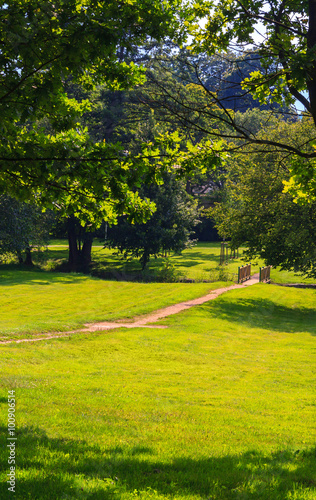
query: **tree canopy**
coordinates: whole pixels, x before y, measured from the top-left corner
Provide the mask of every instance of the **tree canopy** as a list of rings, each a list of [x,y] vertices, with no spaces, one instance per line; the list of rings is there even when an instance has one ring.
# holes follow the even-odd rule
[[[31,250],[35,248],[40,248],[47,245],[49,240],[49,231],[54,219],[51,212],[43,213],[37,206],[33,206],[28,203],[24,203],[3,194],[0,198],[0,255],[16,254],[20,263],[32,264]]]
[[[201,0],[193,3],[197,16],[204,16],[205,22],[202,27],[195,25],[192,29],[192,40],[188,54],[182,51],[178,55],[178,67],[161,63],[162,76],[165,70],[176,74],[175,81],[179,81],[179,65],[186,65],[189,71],[182,71],[182,81],[186,84],[191,83],[202,87],[209,105],[195,103],[191,108],[194,113],[221,121],[227,128],[226,133],[234,139],[239,139],[245,143],[261,141],[236,123],[234,112],[239,109],[238,102],[248,100],[248,108],[252,97],[268,108],[278,112],[282,109],[295,116],[295,104],[300,103],[312,117],[315,125],[316,57],[316,41],[315,2],[284,0],[269,2],[259,0],[255,2],[235,0],[205,1]],[[278,146],[306,158],[316,158],[316,151],[302,147],[292,151],[287,144],[280,141]],[[180,105],[188,111],[191,103],[169,92],[164,92],[170,99],[168,104]],[[163,79],[160,85],[161,89],[165,88]],[[159,84],[159,73],[155,80]],[[212,132],[216,137],[216,129]]]
[[[312,116],[316,126],[316,4],[314,0],[278,0],[271,2],[260,0],[253,2],[249,0],[221,0],[206,2],[197,2],[197,10],[200,14],[202,8],[207,19],[204,27],[196,31],[193,46],[196,51],[204,51],[210,54],[231,49],[238,53],[251,47],[254,52],[259,55],[262,66],[262,70],[253,71],[251,76],[243,82],[244,88],[262,101],[269,100],[292,105],[297,99]],[[304,95],[307,89],[308,96]]]
[[[106,244],[112,248],[116,248],[126,257],[132,256],[139,258],[143,270],[145,268],[151,256],[157,257],[171,251],[180,252],[193,243],[192,236],[194,231],[194,227],[200,222],[199,217],[199,210],[197,206],[197,200],[193,200],[192,196],[187,194],[184,183],[175,178],[174,174],[166,174],[163,185],[143,186],[146,195],[155,202],[156,210],[150,219],[144,223],[129,224],[124,217],[120,219],[117,225],[109,228]]]
[[[17,0],[13,2],[1,1],[0,6],[1,38],[1,92],[0,101],[2,117],[2,127],[16,119],[24,124],[26,120],[46,116],[53,122],[58,119],[56,126],[60,128],[59,118],[64,116],[62,123],[63,128],[72,124],[70,119],[77,110],[74,101],[68,102],[64,90],[64,82],[68,77],[88,88],[97,83],[106,83],[116,88],[127,88],[141,81],[142,68],[134,64],[128,64],[118,58],[118,50],[128,51],[136,44],[141,44],[148,36],[158,40],[171,35],[181,37],[181,17],[182,9],[180,0],[172,0],[165,2],[143,0],[137,1],[133,0],[123,3],[114,1],[100,2],[96,0],[45,1],[37,0]]]
[[[284,157],[289,156],[291,177],[289,189],[293,195],[303,203],[315,198],[316,158],[316,5],[315,0],[294,1],[290,0],[278,0],[273,2],[242,0],[227,0],[209,1],[199,0],[194,3],[196,15],[205,18],[203,25],[194,25],[191,30],[192,38],[187,53],[183,50],[177,53],[171,66],[168,61],[170,57],[166,52],[159,57],[160,70],[153,68],[150,73],[152,84],[151,96],[147,100],[149,107],[156,101],[158,106],[165,111],[167,120],[173,115],[177,121],[186,124],[191,134],[211,137],[214,141],[224,138],[226,142],[223,148],[232,152],[242,149],[245,154],[251,154],[253,143],[261,146],[264,152],[268,149],[280,151]],[[263,115],[262,126],[267,128],[272,115],[282,120],[299,120],[303,115],[311,118],[311,133],[307,142],[301,140],[299,134],[294,142],[285,137],[263,137],[247,127],[247,122],[240,115],[245,111],[244,104],[258,101],[270,114]]]
[[[142,184],[162,183],[171,170],[175,176],[188,172],[202,178],[216,165],[232,164],[229,155],[273,155],[279,165],[287,164],[287,199],[295,195],[296,201],[315,202],[316,193],[316,0],[278,0],[274,2],[242,0],[198,0],[194,2],[178,0],[129,0],[125,2],[89,0],[17,0],[13,2],[0,1],[0,190],[22,200],[31,200],[45,207],[55,207],[71,221],[79,220],[88,228],[95,228],[103,219],[114,224],[122,215],[135,224],[143,224],[157,209]],[[144,118],[149,127],[142,142],[144,127],[137,128],[132,110],[134,97],[147,106],[147,110],[138,115],[138,120]],[[262,133],[273,123],[277,129],[282,121],[290,126],[278,134]],[[129,110],[123,109],[122,90],[135,89],[127,98]],[[304,117],[294,108],[298,102],[305,108]],[[121,116],[121,126],[116,118],[118,109]],[[188,47],[185,39],[189,32],[191,36]],[[126,117],[131,120],[132,127],[127,127]],[[206,22],[200,26],[197,21],[203,18]],[[162,49],[155,44],[163,41]],[[299,123],[305,126],[303,134]]]
[[[278,151],[270,151],[264,152],[254,144],[251,156],[236,154],[227,163],[227,170],[225,174],[225,185],[222,201],[216,204],[210,211],[220,235],[230,241],[232,248],[246,245],[245,256],[250,259],[260,256],[268,265],[279,266],[286,270],[293,270],[311,277],[316,278],[316,245],[315,238],[316,220],[315,215],[316,203],[312,202],[301,206],[293,201],[293,197],[289,193],[284,191],[284,182],[290,178],[289,159],[285,159]],[[309,123],[295,123],[291,125],[282,122],[273,124],[270,129],[260,132],[261,137],[272,135],[276,137],[284,134],[297,135],[299,127],[302,136],[306,138],[310,127]]]
[[[142,200],[133,189],[137,168],[141,174],[155,170],[152,162],[139,160],[126,159],[122,148],[104,143],[94,143],[80,124],[80,115],[91,108],[90,100],[70,98],[65,91],[66,82],[76,83],[89,90],[102,83],[113,89],[128,88],[144,81],[144,72],[141,66],[124,60],[119,54],[150,38],[157,40],[170,36],[180,40],[183,36],[183,17],[185,9],[181,0],[171,0],[166,2],[142,0],[130,0],[124,3],[114,1],[100,2],[96,0],[45,1],[37,0],[19,0],[12,2],[1,1],[0,6],[0,78],[0,111],[1,115],[0,132],[0,190],[26,200],[32,199],[47,205],[55,203],[67,210],[82,215],[94,212],[113,219],[115,213],[125,211],[147,217],[152,210],[147,200]]]

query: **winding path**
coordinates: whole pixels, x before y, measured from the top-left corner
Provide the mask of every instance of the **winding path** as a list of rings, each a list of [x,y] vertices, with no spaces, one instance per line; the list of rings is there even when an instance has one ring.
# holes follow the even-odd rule
[[[259,273],[254,275],[248,280],[241,284],[236,284],[226,287],[213,290],[206,295],[195,299],[175,304],[158,310],[148,314],[144,315],[129,322],[123,320],[119,320],[115,322],[101,322],[89,324],[86,324],[84,329],[70,331],[66,332],[49,334],[44,337],[21,339],[14,340],[0,341],[0,344],[4,344],[28,342],[34,342],[38,341],[65,337],[75,333],[88,333],[98,331],[109,330],[119,328],[134,328],[138,327],[155,328],[167,328],[166,326],[160,325],[151,325],[159,320],[182,311],[190,308],[194,306],[199,305],[214,299],[225,292],[250,286],[259,282]]]

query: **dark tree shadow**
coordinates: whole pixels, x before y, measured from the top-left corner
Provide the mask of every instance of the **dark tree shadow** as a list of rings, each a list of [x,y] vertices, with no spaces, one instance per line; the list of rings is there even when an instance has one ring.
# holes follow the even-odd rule
[[[189,498],[198,495],[205,499],[230,499],[277,500],[289,498],[288,494],[296,488],[316,490],[315,474],[316,470],[315,450],[287,450],[267,456],[257,451],[250,451],[243,454],[229,455],[219,458],[213,457],[195,460],[191,458],[179,457],[168,463],[159,460],[150,447],[136,447],[129,449],[120,446],[108,449],[90,445],[85,441],[48,438],[43,430],[36,428],[23,428],[17,434],[17,478],[15,495],[8,494],[6,483],[1,484],[0,497],[3,500],[7,498],[41,500],[56,500],[70,498],[91,498],[97,500],[121,498],[123,492],[133,498],[135,491],[154,491],[167,498],[185,495]],[[2,449],[1,467],[4,472],[7,467],[6,450]],[[94,487],[84,486],[90,481],[95,480]],[[84,477],[85,483],[78,483],[77,477]],[[6,427],[1,427],[2,435],[6,434]],[[210,442],[210,455],[212,451]]]
[[[186,266],[190,264],[191,266],[197,264],[201,261],[211,262],[215,262],[220,263],[220,257],[219,253],[217,254],[213,254],[207,253],[200,251],[195,252],[189,251],[191,252],[187,255],[181,255],[181,264],[182,264]]]
[[[38,268],[34,268],[30,269],[17,266],[3,265],[0,268],[0,286],[12,286],[26,284],[37,286],[50,285],[54,283],[58,283],[64,285],[76,283],[87,280],[89,278],[85,275],[68,273],[69,274],[44,271]]]
[[[314,335],[316,334],[316,311],[314,308],[302,307],[288,307],[277,304],[271,300],[263,298],[249,299],[240,298],[240,299],[231,298],[229,301],[220,298],[205,305],[203,307],[209,310],[212,315],[218,319],[223,319],[239,325],[244,325],[272,331],[281,331],[291,333],[297,333],[306,331]]]

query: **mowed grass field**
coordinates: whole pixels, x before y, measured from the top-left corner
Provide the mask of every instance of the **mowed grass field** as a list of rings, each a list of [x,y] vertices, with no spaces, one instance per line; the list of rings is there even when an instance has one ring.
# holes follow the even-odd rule
[[[140,283],[105,281],[81,275],[17,270],[4,266],[0,270],[0,328],[2,340],[33,337],[43,332],[79,328],[78,332],[62,338],[36,342],[4,344],[0,346],[1,479],[0,499],[36,500],[89,499],[104,500],[151,499],[190,500],[224,499],[311,500],[316,498],[315,395],[316,291],[259,284],[228,292],[214,300],[158,322],[163,329],[145,328],[119,329],[88,334],[80,333],[80,327],[87,321],[127,318],[203,294],[225,283]],[[16,493],[8,492],[8,393],[15,390],[16,404]],[[206,254],[216,251],[210,246],[192,261],[198,266],[207,266]]]
[[[236,281],[238,274],[238,267],[248,263],[243,256],[244,249],[240,248],[238,254],[238,258],[230,259],[230,250],[228,253],[229,258],[228,263],[223,266],[219,266],[220,260],[220,243],[199,242],[191,248],[183,251],[181,255],[171,253],[169,256],[169,262],[174,267],[175,275],[180,278],[199,281],[218,281],[222,279],[229,281]],[[103,244],[95,240],[93,245],[92,258],[98,271],[102,273],[109,279],[128,279],[139,276],[141,269],[139,262],[135,259],[126,260],[114,250],[103,248]],[[293,272],[283,271],[279,269],[271,269],[271,278],[276,283],[314,283],[315,280],[302,277]],[[52,266],[55,261],[66,260],[68,253],[66,240],[54,240],[49,247],[46,257]],[[148,265],[148,269],[145,274],[148,278],[154,276],[161,277],[165,264],[165,259],[161,258],[151,258]],[[259,273],[259,267],[265,265],[261,259],[255,259],[252,263],[252,273]]]
[[[107,281],[83,275],[37,271],[19,270],[11,268],[0,269],[0,341],[9,338],[31,337],[44,332],[67,331],[81,328],[86,323],[101,321],[131,318],[180,302],[205,295],[209,290],[228,285],[225,283],[136,283],[120,281]]]
[[[203,243],[185,251],[180,255],[170,255],[170,261],[176,274],[195,281],[191,283],[137,283],[121,280],[126,276],[131,277],[139,265],[135,260],[127,262],[113,252],[96,245],[93,251],[93,258],[100,268],[104,268],[108,274],[112,276],[111,280],[102,280],[94,277],[72,273],[71,274],[22,269],[15,266],[0,266],[0,341],[9,338],[31,337],[44,333],[59,331],[69,331],[82,328],[87,323],[132,318],[172,304],[204,295],[213,289],[228,285],[237,280],[238,266],[243,265],[241,249],[239,259],[229,260],[228,265],[218,266],[220,248],[219,244],[207,244]],[[312,282],[294,274],[272,269],[271,278],[279,283]],[[50,259],[60,260],[66,258],[67,250],[62,241],[49,249]],[[163,267],[163,259],[152,259],[148,272],[157,275]],[[252,266],[252,273],[259,271],[260,262],[255,262]],[[119,276],[119,281],[112,279]]]

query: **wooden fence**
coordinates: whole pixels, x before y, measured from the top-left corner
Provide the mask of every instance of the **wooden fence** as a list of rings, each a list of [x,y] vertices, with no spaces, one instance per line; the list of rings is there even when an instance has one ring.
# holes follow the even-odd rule
[[[271,266],[267,266],[259,269],[259,282],[270,282],[270,272]]]
[[[240,267],[238,267],[238,283],[241,283],[251,278],[251,263]]]

